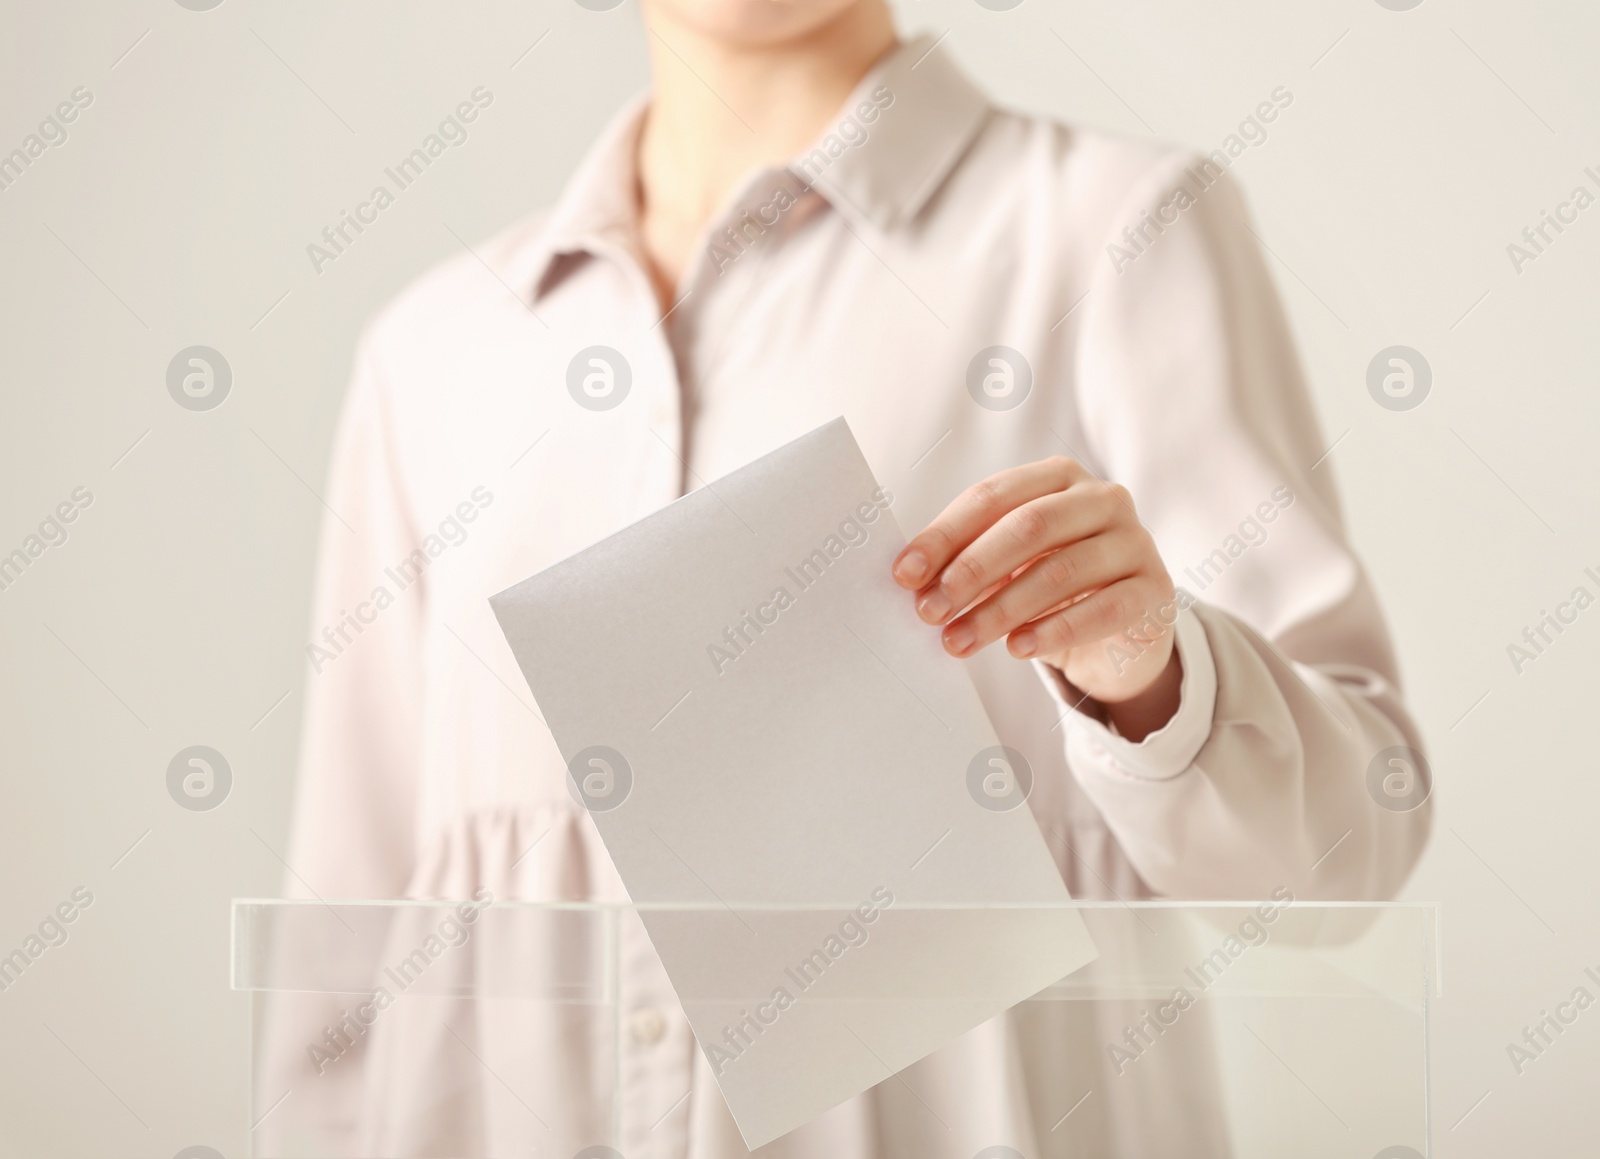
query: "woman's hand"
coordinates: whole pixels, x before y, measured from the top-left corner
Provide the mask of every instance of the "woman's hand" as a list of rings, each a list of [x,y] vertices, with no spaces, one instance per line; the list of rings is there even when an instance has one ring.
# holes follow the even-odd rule
[[[1012,656],[1045,660],[1100,706],[1122,734],[1136,741],[1165,724],[1177,709],[1181,679],[1171,626],[1177,615],[1174,585],[1125,488],[1100,480],[1075,461],[1057,457],[1003,471],[967,489],[905,547],[894,563],[894,576],[901,586],[915,590],[918,615],[928,624],[943,625],[942,641],[949,654],[964,658],[1005,635]]]

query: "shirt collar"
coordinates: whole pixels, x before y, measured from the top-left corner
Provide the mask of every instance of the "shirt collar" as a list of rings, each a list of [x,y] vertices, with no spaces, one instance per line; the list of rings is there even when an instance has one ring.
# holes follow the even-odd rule
[[[790,162],[789,169],[828,198],[837,210],[863,218],[881,230],[889,230],[912,220],[945,180],[991,111],[987,98],[941,50],[931,37],[922,36],[893,50],[862,79],[828,130],[812,146]],[[831,154],[831,164],[820,164]]]
[[[864,76],[825,132],[785,167],[847,217],[888,231],[912,220],[941,185],[991,112],[987,98],[940,49],[931,37],[923,36],[897,46]],[[638,250],[637,143],[650,99],[648,91],[631,99],[611,120],[567,184],[541,228],[512,270],[513,284],[528,288],[535,300],[544,292],[557,257],[602,252],[608,249]]]

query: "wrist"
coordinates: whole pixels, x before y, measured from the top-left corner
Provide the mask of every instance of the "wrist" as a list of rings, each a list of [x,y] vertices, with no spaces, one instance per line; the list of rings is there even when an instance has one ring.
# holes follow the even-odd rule
[[[1174,647],[1165,666],[1155,680],[1144,690],[1126,699],[1103,703],[1103,716],[1118,734],[1134,743],[1138,743],[1165,726],[1176,714],[1180,706],[1183,670],[1178,650]]]

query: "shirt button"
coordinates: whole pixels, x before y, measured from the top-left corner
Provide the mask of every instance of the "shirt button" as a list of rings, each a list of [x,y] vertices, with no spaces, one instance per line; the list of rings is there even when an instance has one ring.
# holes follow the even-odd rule
[[[646,1007],[635,1012],[631,1020],[631,1033],[636,1042],[645,1046],[653,1045],[663,1037],[666,1029],[666,1020],[657,1009]]]

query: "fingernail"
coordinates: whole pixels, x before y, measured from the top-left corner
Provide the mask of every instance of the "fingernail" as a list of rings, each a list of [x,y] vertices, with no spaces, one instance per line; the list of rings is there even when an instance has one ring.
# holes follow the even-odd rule
[[[893,573],[897,579],[913,584],[921,583],[928,570],[928,561],[920,551],[909,551],[898,560],[894,566]]]
[[[947,629],[944,634],[944,641],[947,649],[956,655],[963,655],[970,649],[975,641],[975,633],[970,627],[964,624],[960,624]]]
[[[1013,655],[1023,659],[1031,656],[1037,651],[1037,637],[1032,631],[1023,631],[1013,635],[1010,640],[1010,649]]]
[[[940,590],[936,589],[922,600],[918,605],[918,613],[927,623],[938,623],[948,616],[951,609],[951,601]]]

